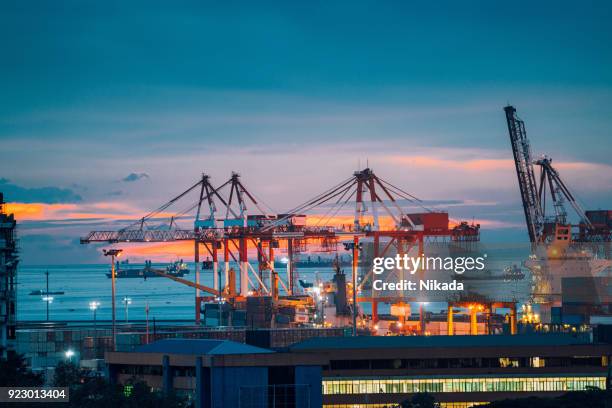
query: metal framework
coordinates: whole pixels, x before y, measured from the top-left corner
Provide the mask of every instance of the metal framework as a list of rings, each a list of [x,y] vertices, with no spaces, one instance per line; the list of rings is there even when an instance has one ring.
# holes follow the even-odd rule
[[[518,180],[529,235],[531,243],[539,241],[542,234],[544,221],[532,162],[530,144],[525,129],[524,122],[517,117],[515,108],[511,106],[504,107]]]
[[[533,244],[552,241],[555,237],[557,226],[565,227],[570,233],[572,239],[584,242],[608,242],[612,239],[609,228],[599,228],[595,227],[578,201],[567,185],[562,179],[558,171],[553,167],[551,158],[545,155],[536,161],[532,160],[529,141],[526,134],[524,122],[516,116],[516,109],[511,106],[505,106],[505,111],[521,196],[530,239]],[[579,220],[579,224],[573,225],[569,222],[565,203],[569,203]],[[555,215],[547,215],[547,199],[548,195]],[[534,165],[540,166],[539,182],[536,182]],[[579,227],[580,231],[576,233],[571,233],[572,227]]]
[[[340,241],[350,241],[353,252],[353,281],[351,286],[354,327],[357,316],[356,305],[358,301],[371,301],[377,320],[377,300],[357,298],[358,287],[356,279],[359,260],[359,241],[365,237],[372,237],[377,248],[382,237],[386,237],[394,245],[404,247],[417,244],[422,252],[424,239],[428,237],[470,241],[478,240],[480,227],[462,223],[452,229],[447,225],[430,228],[415,221],[399,204],[404,201],[423,208],[426,213],[430,212],[418,198],[380,178],[371,169],[366,168],[283,214],[270,214],[265,212],[256,198],[245,186],[236,172],[228,180],[216,188],[211,184],[210,177],[204,174],[198,182],[166,203],[120,231],[91,231],[80,243],[104,242],[111,243],[142,243],[180,241],[194,241],[194,260],[196,264],[195,284],[179,278],[170,278],[196,288],[196,321],[200,320],[200,303],[210,297],[200,297],[200,290],[233,303],[248,296],[267,295],[279,300],[281,286],[287,296],[300,294],[294,258],[297,252],[314,246],[327,251],[335,249]],[[199,187],[199,194],[196,203],[171,216],[169,223],[164,226],[151,227],[149,223],[164,221],[169,207]],[[200,253],[202,247],[212,259],[213,288],[200,284]],[[352,201],[355,207],[353,224],[349,226],[325,225],[343,208],[348,207]],[[274,265],[276,248],[286,248],[288,261],[284,279]],[[315,225],[306,225],[306,214],[316,209],[326,211]],[[182,229],[177,226],[194,209],[194,229]],[[380,212],[393,221],[393,228],[381,228]],[[249,250],[255,249],[257,258],[257,269],[249,261]],[[231,261],[239,264],[239,281],[230,265]],[[224,218],[218,219],[218,204],[223,208]],[[378,256],[383,256],[387,249],[376,249]],[[252,206],[257,210],[257,214],[250,214],[247,209]],[[367,213],[371,210],[371,220]]]

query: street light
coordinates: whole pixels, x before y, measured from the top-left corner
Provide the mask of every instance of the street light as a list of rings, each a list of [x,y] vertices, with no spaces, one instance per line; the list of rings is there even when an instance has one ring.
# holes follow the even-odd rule
[[[103,249],[104,256],[111,256],[111,270],[112,292],[112,322],[113,344],[113,350],[116,351],[116,303],[115,299],[116,295],[116,286],[115,281],[116,277],[115,262],[115,258],[120,256],[122,251],[121,249]]]
[[[90,311],[91,309],[93,313],[94,334],[94,347],[96,347],[95,345],[97,341],[96,319],[96,314],[97,310],[100,305],[100,302],[96,301],[91,301],[89,304]]]
[[[50,305],[53,301],[53,297],[49,295],[49,272],[48,269],[45,273],[46,277],[46,287],[45,296],[41,299],[46,302],[46,321],[49,321],[49,309]]]
[[[68,349],[65,353],[65,357],[71,362],[71,358],[73,357],[75,353],[72,349]]]
[[[125,318],[126,324],[128,321],[128,308],[132,303],[132,299],[129,297],[125,296],[122,301],[124,303],[125,307]]]
[[[99,306],[100,306],[100,302],[96,301],[91,301],[89,304],[89,309],[93,311],[93,315],[94,327],[96,324],[96,312]]]

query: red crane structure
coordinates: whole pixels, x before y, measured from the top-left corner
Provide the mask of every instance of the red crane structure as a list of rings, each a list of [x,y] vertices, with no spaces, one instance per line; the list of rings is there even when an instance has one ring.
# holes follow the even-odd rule
[[[281,214],[264,210],[264,205],[242,182],[239,174],[233,172],[229,179],[217,187],[213,186],[209,176],[205,174],[193,185],[166,203],[127,227],[116,231],[93,231],[81,239],[81,243],[143,243],[177,241],[194,241],[195,283],[189,285],[196,288],[196,322],[200,320],[201,302],[216,298],[222,298],[231,302],[239,302],[250,296],[272,296],[274,300],[300,297],[295,264],[296,254],[301,251],[334,250],[342,240],[353,253],[353,329],[356,329],[356,302],[372,302],[373,321],[377,320],[377,303],[385,300],[358,296],[357,275],[360,241],[366,237],[373,239],[376,256],[383,256],[394,245],[400,252],[417,245],[422,254],[424,241],[428,239],[472,242],[479,240],[479,225],[469,225],[465,222],[449,227],[448,214],[427,209],[419,199],[379,177],[370,168],[355,172],[348,178],[292,209]],[[212,259],[213,288],[200,284],[200,256],[202,248]],[[162,226],[150,224],[168,219],[169,208],[195,191],[200,191],[197,200],[185,209],[172,215],[167,223]],[[354,204],[354,219],[352,225],[327,225],[342,209]],[[274,268],[275,251],[279,248],[286,248],[288,261],[285,273],[280,273]],[[425,208],[425,213],[409,214],[402,208],[406,204]],[[315,222],[307,222],[307,215],[315,210],[325,213]],[[193,220],[193,228],[185,229],[177,225],[185,220]],[[249,250],[256,252],[257,266],[253,267],[249,259]],[[239,274],[238,283],[231,265],[232,261],[238,264]],[[391,221],[381,226],[382,216]],[[201,296],[201,291],[207,292],[209,296]],[[285,294],[281,297],[279,284]]]

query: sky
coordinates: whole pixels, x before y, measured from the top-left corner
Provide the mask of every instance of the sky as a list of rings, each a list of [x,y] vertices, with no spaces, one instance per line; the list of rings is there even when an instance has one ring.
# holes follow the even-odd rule
[[[451,2],[220,2],[70,2],[3,1],[0,6],[0,189],[18,217],[23,264],[100,262],[100,247],[79,245],[79,237],[94,229],[116,229],[172,198],[207,172],[218,185],[234,171],[241,173],[242,181],[275,211],[286,211],[349,176],[355,170],[369,165],[377,174],[457,218],[482,222],[484,239],[525,240],[526,235],[503,109],[510,102],[525,122],[535,156],[547,154],[586,208],[612,208],[612,15],[610,2]],[[134,249],[133,256],[176,256],[175,249]]]

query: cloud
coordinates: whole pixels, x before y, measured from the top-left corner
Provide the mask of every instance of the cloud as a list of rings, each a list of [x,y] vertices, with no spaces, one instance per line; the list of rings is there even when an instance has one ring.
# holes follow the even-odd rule
[[[48,265],[52,264],[61,265],[83,263],[99,262],[103,261],[98,247],[93,245],[80,245],[78,238],[70,235],[59,233],[48,234],[42,233],[27,234],[20,235],[20,241],[21,257],[23,265]]]
[[[118,202],[101,202],[86,204],[73,204],[69,203],[61,204],[31,203],[20,203],[10,202],[5,206],[7,213],[13,213],[19,221],[70,220],[106,220],[110,221],[123,220],[134,220],[139,219],[142,215],[143,211],[126,203]],[[168,214],[163,213],[159,216],[165,216]]]
[[[143,172],[139,173],[132,172],[127,176],[122,179],[123,182],[133,182],[144,179],[149,179],[150,177],[148,174]]]
[[[75,193],[73,190],[50,186],[37,188],[28,188],[16,185],[12,183],[7,178],[0,178],[0,189],[3,193],[6,201],[26,203],[43,203],[47,204],[70,203],[82,202],[81,196]]]

